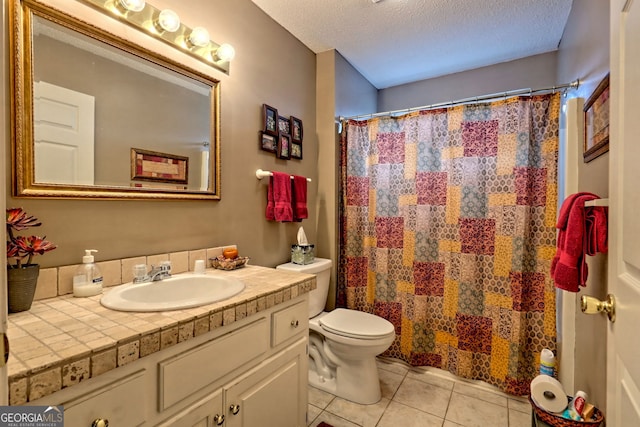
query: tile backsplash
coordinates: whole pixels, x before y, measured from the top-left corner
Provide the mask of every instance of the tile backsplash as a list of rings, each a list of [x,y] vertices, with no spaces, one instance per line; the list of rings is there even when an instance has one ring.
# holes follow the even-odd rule
[[[217,247],[136,257],[96,262],[103,275],[103,287],[109,287],[131,282],[133,278],[133,266],[137,264],[146,264],[148,269],[153,265],[157,265],[163,261],[171,260],[172,268],[172,274],[177,274],[192,271],[196,260],[204,259],[209,266],[208,259],[221,255],[224,248],[235,247],[237,245],[227,245]],[[41,269],[38,279],[34,300],[41,300],[73,293],[72,278],[79,264],[63,266]]]

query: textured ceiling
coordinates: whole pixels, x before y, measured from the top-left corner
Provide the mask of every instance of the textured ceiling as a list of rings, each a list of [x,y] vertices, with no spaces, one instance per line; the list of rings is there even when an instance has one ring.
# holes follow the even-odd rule
[[[334,48],[378,89],[467,70],[556,50],[561,39],[573,0],[385,0],[375,3],[371,0],[251,0],[261,9],[317,54]]]

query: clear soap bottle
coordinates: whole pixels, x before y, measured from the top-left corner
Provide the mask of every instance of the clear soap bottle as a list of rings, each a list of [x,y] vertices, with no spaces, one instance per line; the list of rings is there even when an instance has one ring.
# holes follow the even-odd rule
[[[73,277],[73,293],[74,297],[87,297],[97,295],[102,293],[103,283],[103,277],[94,260],[93,252],[97,252],[97,250],[91,249],[89,250],[85,250],[85,256],[83,256],[83,263],[77,269]]]

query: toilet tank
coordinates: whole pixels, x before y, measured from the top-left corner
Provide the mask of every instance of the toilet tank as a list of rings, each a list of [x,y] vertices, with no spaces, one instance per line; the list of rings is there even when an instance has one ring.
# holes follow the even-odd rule
[[[325,307],[328,294],[332,262],[331,259],[315,258],[313,263],[304,265],[289,263],[279,265],[275,268],[285,270],[308,274],[316,274],[317,288],[309,293],[309,318],[314,317],[323,311]]]

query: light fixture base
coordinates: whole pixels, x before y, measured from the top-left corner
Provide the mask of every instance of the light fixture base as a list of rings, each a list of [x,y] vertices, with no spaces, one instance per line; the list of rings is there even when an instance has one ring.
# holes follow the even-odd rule
[[[123,6],[117,0],[118,8],[114,4],[114,0],[79,0],[93,7],[120,21],[137,29],[148,35],[160,40],[197,59],[229,75],[230,64],[228,60],[219,59],[215,54],[222,45],[209,40],[201,46],[188,39],[188,35],[192,34],[194,30],[180,22],[177,14],[173,13],[176,18],[173,22],[174,26],[160,27],[158,21],[161,13],[166,12],[156,8],[147,2],[129,0],[124,3],[143,3],[144,7],[139,11],[134,13],[130,12],[122,13]]]

